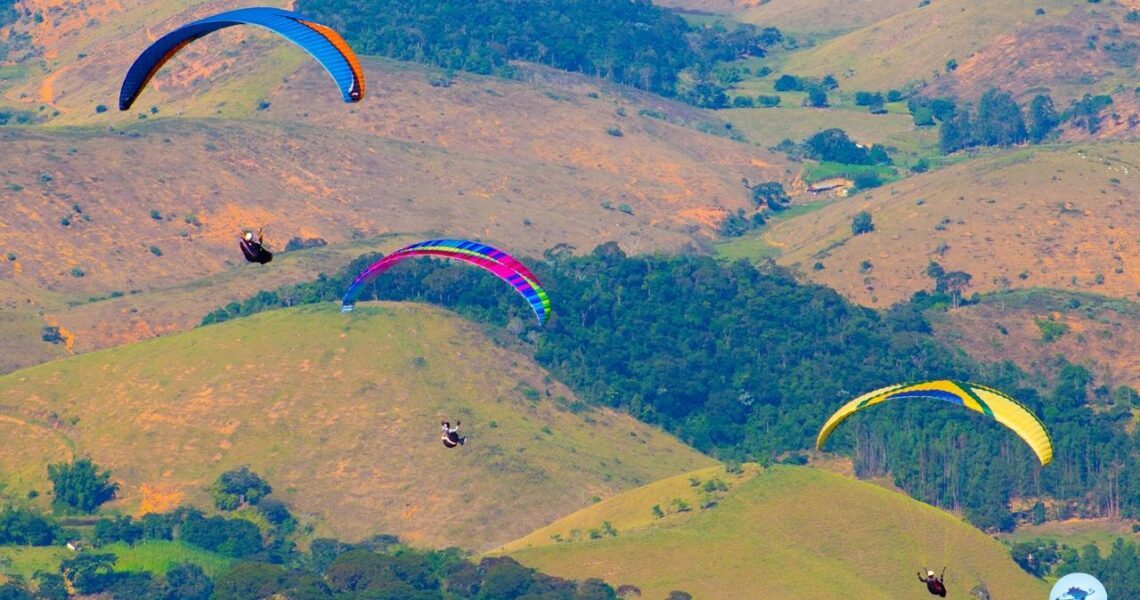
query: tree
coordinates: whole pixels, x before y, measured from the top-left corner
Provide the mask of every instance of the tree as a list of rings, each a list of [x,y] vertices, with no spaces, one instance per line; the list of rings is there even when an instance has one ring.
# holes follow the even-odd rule
[[[852,230],[854,235],[861,235],[874,231],[874,226],[871,214],[866,211],[861,211],[852,218]]]
[[[184,563],[175,566],[167,571],[161,594],[164,600],[208,600],[214,588],[214,584],[199,566],[188,563]]]
[[[33,575],[33,579],[37,584],[36,597],[41,600],[66,600],[68,596],[66,585],[64,578],[59,574],[42,571],[38,571]]]
[[[216,507],[221,510],[233,510],[246,505],[255,505],[265,496],[271,493],[272,489],[268,483],[258,475],[250,470],[247,465],[228,471],[220,475],[214,485],[210,488]]]
[[[975,125],[977,138],[982,145],[991,146],[1008,146],[1023,143],[1029,139],[1022,112],[1010,93],[992,87],[984,93],[979,101]]]
[[[54,496],[52,506],[58,512],[77,512],[87,514],[94,512],[101,505],[114,497],[118,489],[118,483],[110,483],[110,470],[99,473],[97,468],[91,460],[84,458],[70,464],[62,463],[48,465],[48,476],[52,483]]]
[[[287,589],[288,585],[285,571],[281,566],[254,562],[243,562],[236,565],[224,574],[217,578],[211,598],[215,600],[245,600],[255,598],[269,598]]]
[[[0,585],[0,600],[34,600],[33,596],[27,589],[15,582],[10,581]]]
[[[831,128],[820,132],[805,140],[806,156],[817,160],[838,162],[845,164],[872,164],[868,149],[857,144],[849,138],[844,130],[837,128]]]
[[[787,91],[802,91],[804,88],[802,81],[793,75],[787,74],[783,74],[773,83],[774,90],[778,92]]]
[[[60,565],[60,571],[80,594],[93,594],[104,590],[110,582],[117,559],[116,555],[109,553],[82,552],[69,559],[62,561]]]
[[[750,189],[753,202],[759,207],[765,206],[774,211],[784,210],[790,204],[791,200],[781,183],[777,182],[764,182],[751,187]]]
[[[952,304],[955,309],[959,306],[963,292],[969,286],[972,279],[972,275],[963,271],[952,271],[946,273],[941,277],[940,281],[944,288],[952,294]]]
[[[1029,140],[1033,143],[1042,143],[1058,125],[1060,121],[1052,100],[1049,95],[1037,94],[1031,102],[1029,111],[1030,115]]]
[[[942,152],[947,154],[978,145],[974,135],[973,122],[969,108],[964,108],[955,112],[942,122],[939,132],[939,145]]]
[[[808,89],[808,96],[805,101],[806,106],[821,108],[829,106],[827,94],[823,87],[819,86],[813,86]]]
[[[36,546],[46,546],[55,542],[60,536],[60,530],[58,525],[30,509],[22,508],[16,508],[9,506],[0,513],[0,544],[12,544]]]

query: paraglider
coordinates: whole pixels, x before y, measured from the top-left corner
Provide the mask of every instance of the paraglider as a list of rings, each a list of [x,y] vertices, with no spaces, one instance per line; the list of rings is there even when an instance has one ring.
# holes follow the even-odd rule
[[[531,272],[517,260],[503,252],[487,245],[461,240],[431,240],[403,248],[370,265],[352,282],[342,301],[342,312],[349,312],[353,310],[355,300],[363,286],[396,264],[410,258],[430,256],[452,259],[479,267],[492,273],[509,284],[526,299],[534,311],[540,325],[544,324],[550,314],[551,306],[548,295]]]
[[[244,229],[239,244],[244,256],[248,262],[255,262],[261,264],[265,264],[272,261],[273,257],[272,253],[265,249],[262,232],[260,228],[255,242],[253,232]]]
[[[337,84],[345,102],[359,102],[364,96],[364,76],[357,57],[340,35],[329,27],[314,22],[299,14],[273,7],[251,7],[216,14],[182,26],[156,40],[139,55],[128,71],[121,88],[119,103],[120,111],[128,110],[155,74],[168,60],[193,41],[220,29],[237,25],[260,25],[284,37],[309,53],[323,66]]]
[[[831,415],[818,434],[816,446],[820,449],[836,427],[854,413],[889,400],[900,399],[931,398],[957,404],[992,418],[1014,432],[1026,442],[1036,455],[1041,465],[1045,466],[1052,461],[1053,449],[1050,437],[1040,420],[1024,406],[1009,396],[997,390],[979,385],[949,380],[936,380],[913,384],[898,384],[875,390],[852,400]]]
[[[925,578],[920,571],[917,576],[921,582],[926,583],[928,592],[932,595],[943,597],[947,597],[947,590],[944,584],[945,566],[940,577],[935,577],[934,571],[928,569]]]
[[[457,421],[456,425],[453,429],[448,421],[441,422],[442,429],[441,440],[444,446],[448,448],[455,448],[456,446],[465,444],[465,437],[460,437],[458,433],[458,429],[461,424],[461,421]]]

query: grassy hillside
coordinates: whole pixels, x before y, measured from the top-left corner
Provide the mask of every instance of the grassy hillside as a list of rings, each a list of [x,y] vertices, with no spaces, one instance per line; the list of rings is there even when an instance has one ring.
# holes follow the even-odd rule
[[[1059,107],[1067,107],[1070,99],[1080,97],[1085,93],[1112,93],[1116,101],[1128,101],[1138,75],[1136,63],[1137,43],[1140,39],[1140,24],[1124,18],[1132,7],[1116,3],[1078,5],[1062,17],[1035,22],[999,37],[990,45],[960,63],[955,71],[935,81],[923,93],[930,96],[953,95],[976,100],[988,87],[997,85],[1013,93],[1027,103],[1035,93],[1049,92]]]
[[[0,377],[0,423],[6,443],[0,449],[0,468],[8,494],[22,497],[28,489],[47,490],[46,463],[88,455],[122,484],[118,508],[131,513],[168,509],[180,502],[209,505],[205,488],[224,470],[245,464],[268,479],[282,499],[321,533],[352,540],[389,532],[420,544],[478,549],[496,546],[615,492],[712,463],[668,436],[612,411],[571,412],[572,394],[519,354],[495,346],[470,325],[427,305],[363,305],[346,317],[331,304],[278,311],[38,366]],[[461,419],[469,440],[462,450],[448,451],[438,442],[438,422]]]
[[[757,1],[744,3],[744,10],[735,18],[761,26],[774,26],[783,31],[797,33],[824,34],[849,31],[859,28],[869,26],[915,7],[917,3],[910,0],[852,0],[845,2],[834,2],[827,0],[772,0],[765,2]]]
[[[308,62],[285,83],[262,86],[271,108],[257,112],[257,100],[241,101],[248,118],[212,119],[167,118],[168,114],[200,107],[208,101],[192,93],[205,85],[149,90],[160,111],[141,122],[112,110],[98,115],[90,106],[76,119],[99,127],[2,128],[6,167],[0,175],[0,200],[8,208],[0,218],[0,282],[28,291],[0,338],[26,341],[13,347],[19,357],[57,357],[29,333],[56,323],[74,332],[77,351],[148,337],[194,324],[210,307],[200,297],[172,312],[165,289],[210,281],[213,296],[228,300],[251,292],[234,243],[238,228],[264,226],[272,248],[279,251],[293,237],[326,239],[329,253],[354,240],[399,232],[422,236],[439,234],[482,239],[530,257],[562,242],[586,252],[601,243],[617,239],[630,251],[676,250],[706,240],[726,213],[751,205],[741,181],[791,180],[795,174],[786,160],[755,147],[697,130],[727,131],[697,109],[570,75],[540,74],[532,84],[461,75],[446,89],[429,83],[441,73],[417,67],[365,60],[375,93],[358,106],[346,107],[333,92],[324,72]],[[129,312],[116,319],[86,317],[90,299],[134,292]],[[278,284],[340,267],[328,260],[296,277],[271,264]],[[257,64],[234,80],[247,89],[258,88]],[[641,116],[642,108],[666,118]]]
[[[915,2],[913,8],[789,56],[781,70],[788,73],[820,77],[832,73],[845,91],[899,89],[914,81],[933,81],[937,75],[943,73],[948,60],[955,59],[960,63],[1002,36],[1032,23],[1062,18],[1075,4],[1068,0],[1046,0],[1030,4],[1017,0],[995,0],[987,2],[975,2],[971,0],[938,0],[922,6]],[[1034,13],[1039,6],[1047,13],[1041,17]]]
[[[795,218],[777,222],[760,236],[768,246],[781,254],[778,261],[862,304],[884,306],[906,298],[919,289],[933,289],[933,281],[925,273],[930,260],[938,261],[947,271],[960,270],[973,275],[967,293],[1034,287],[1084,291],[1136,301],[1140,283],[1140,256],[1135,241],[1140,230],[1140,212],[1132,200],[1140,191],[1140,145],[1119,143],[1093,146],[1063,146],[1026,149],[984,157],[931,172],[840,201]],[[851,219],[862,210],[871,213],[875,230],[868,235],[852,236]]]
[[[588,541],[561,543],[536,539],[531,547],[514,549],[509,553],[523,563],[560,576],[600,576],[616,585],[631,584],[641,589],[643,598],[662,598],[671,590],[685,590],[697,598],[739,597],[745,589],[747,597],[810,599],[829,598],[894,599],[926,596],[914,573],[921,565],[948,565],[946,577],[951,599],[971,599],[970,590],[983,581],[993,598],[1036,600],[1046,594],[1046,585],[1019,570],[999,543],[945,513],[879,487],[815,469],[777,466],[739,484],[715,507],[698,511],[680,522],[670,522],[671,516],[644,530],[625,532]],[[594,520],[607,517],[602,508],[624,509],[621,495],[595,508]],[[627,493],[641,498],[643,512],[648,514],[655,495],[644,488]]]
[[[1140,346],[1140,304],[1109,301],[1083,294],[1063,294],[1037,290],[1025,290],[986,298],[983,303],[944,313],[932,314],[932,324],[938,337],[963,348],[973,357],[988,362],[1011,360],[1025,371],[1052,378],[1058,369],[1057,355],[1066,357],[1069,361],[1086,366],[1096,377],[1097,382],[1113,389],[1123,384],[1140,390],[1140,362],[1135,360],[1133,349]],[[1053,327],[1062,334],[1056,337],[1046,337],[1044,327]]]

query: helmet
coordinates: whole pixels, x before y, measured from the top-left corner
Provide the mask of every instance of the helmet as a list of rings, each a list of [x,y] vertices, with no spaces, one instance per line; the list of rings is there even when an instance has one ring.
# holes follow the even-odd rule
[[[246,230],[243,234],[243,238],[247,241],[252,241],[253,237],[253,233],[250,231]]]
[[[928,577],[933,577],[935,574],[935,572],[929,569],[927,573]]]

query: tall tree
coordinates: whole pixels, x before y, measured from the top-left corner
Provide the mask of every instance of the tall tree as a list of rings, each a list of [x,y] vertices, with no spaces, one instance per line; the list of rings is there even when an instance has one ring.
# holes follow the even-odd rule
[[[1059,124],[1059,118],[1052,99],[1049,95],[1037,94],[1031,102],[1029,111],[1030,115],[1029,140],[1034,143],[1042,143]]]
[[[95,464],[89,459],[83,458],[70,464],[62,463],[48,465],[48,475],[53,487],[53,509],[59,512],[77,512],[87,514],[94,512],[101,505],[114,497],[118,489],[118,484],[110,482],[110,471],[99,472]]]

